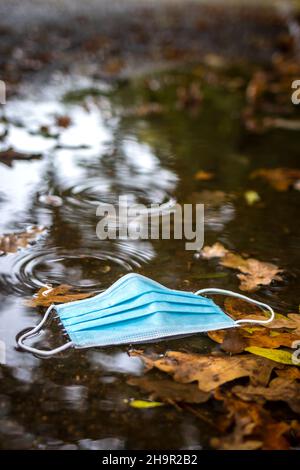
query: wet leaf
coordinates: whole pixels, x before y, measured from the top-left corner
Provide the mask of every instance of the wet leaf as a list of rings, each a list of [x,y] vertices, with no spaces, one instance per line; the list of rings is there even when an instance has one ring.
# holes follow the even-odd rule
[[[201,391],[195,384],[184,384],[176,382],[170,379],[155,379],[144,377],[140,377],[136,378],[132,378],[127,381],[128,385],[138,386],[141,390],[150,394],[150,399],[155,400],[157,399],[167,403],[185,402],[186,403],[203,403],[209,400],[210,396],[210,393]]]
[[[245,319],[264,320],[269,317],[269,312],[265,312],[257,306],[244,301],[244,300],[232,297],[226,297],[224,303],[224,309],[230,316],[236,320]],[[276,328],[277,320],[286,320],[286,317],[280,314],[275,313],[275,320],[270,324],[265,324],[264,328]],[[246,326],[242,328],[250,333],[256,331],[261,330],[264,327],[260,326]]]
[[[227,254],[221,262],[222,266],[242,271],[237,276],[241,282],[240,287],[241,290],[250,292],[256,290],[263,285],[269,285],[274,280],[281,281],[282,279],[280,274],[282,270],[272,263],[262,262],[253,258],[249,258],[245,259],[238,255],[232,254]]]
[[[269,169],[262,168],[251,173],[250,178],[261,178],[267,181],[272,187],[278,191],[287,191],[296,181],[300,179],[300,169],[281,168]]]
[[[198,181],[207,181],[211,180],[215,177],[214,173],[202,170],[200,170],[195,174],[194,179]]]
[[[251,190],[244,192],[244,196],[248,205],[251,206],[260,201],[261,199],[259,195],[256,191]]]
[[[16,151],[11,148],[8,149],[0,152],[0,162],[3,163],[8,166],[12,166],[13,162],[13,161],[17,160],[26,161],[36,159],[40,159],[42,155],[40,154],[29,154],[21,153]]]
[[[300,336],[290,332],[279,332],[263,327],[257,327],[254,331],[248,328],[244,328],[225,330],[221,330],[209,332],[208,335],[212,340],[220,344],[222,349],[227,352],[234,353],[238,353],[243,351],[250,347],[277,348],[284,346],[290,348],[293,342],[299,339],[300,341]]]
[[[257,103],[261,98],[267,89],[268,85],[268,78],[265,72],[261,70],[255,72],[248,85],[246,91],[246,97],[250,105],[256,105]]]
[[[81,293],[77,291],[74,291],[74,288],[68,285],[63,284],[59,286],[52,288],[42,287],[33,298],[27,301],[26,304],[33,307],[40,306],[48,307],[52,304],[60,303],[64,303],[84,299],[90,297],[94,295],[94,293]]]
[[[241,280],[240,289],[246,291],[255,291],[262,285],[269,285],[274,280],[283,280],[280,274],[282,270],[272,263],[262,262],[253,258],[245,258],[238,254],[233,253],[226,249],[221,243],[218,242],[213,245],[204,247],[201,252],[201,256],[206,259],[217,257],[221,259],[219,262],[222,266],[240,271],[241,273],[236,276]]]
[[[132,408],[143,409],[155,408],[163,406],[164,404],[160,402],[151,401],[137,400],[131,400],[129,403],[129,404]]]
[[[248,345],[247,341],[244,339],[242,334],[239,329],[231,329],[227,330],[220,330],[209,332],[208,335],[212,340],[222,345],[221,348],[225,351],[233,354],[237,354],[242,352]]]
[[[98,269],[102,272],[100,273],[106,274],[111,271],[111,266],[107,265],[105,265],[101,267]]]
[[[70,127],[70,126],[72,122],[70,117],[66,115],[61,115],[63,116],[57,116],[56,119],[56,124],[57,126],[62,128],[66,128]]]
[[[281,369],[276,369],[276,374],[280,377],[291,380],[300,380],[300,368],[297,368],[296,366],[294,367],[289,367]]]
[[[215,258],[215,257],[219,258],[224,257],[228,252],[229,254],[229,250],[224,247],[221,243],[217,242],[213,245],[204,247],[201,251],[201,257],[207,259]]]
[[[26,231],[0,235],[0,252],[5,254],[12,253],[16,253],[19,249],[27,247],[34,242],[46,231],[45,227],[39,226],[32,226],[34,227],[29,227]]]
[[[274,320],[271,325],[272,329],[279,329],[284,328],[293,330],[293,334],[299,336],[300,336],[300,314],[290,313],[285,316],[287,317],[283,316],[279,317]]]
[[[148,369],[152,368],[156,368],[171,375],[176,382],[183,383],[198,382],[199,389],[205,392],[209,392],[215,389],[221,385],[241,377],[249,377],[253,383],[267,384],[272,370],[276,364],[269,360],[247,354],[239,356],[217,356],[192,354],[170,351],[160,358],[154,358],[140,352],[137,353],[131,352],[131,355],[137,355],[144,361]]]
[[[300,383],[295,381],[280,377],[277,377],[271,381],[268,387],[256,386],[248,385],[250,386],[235,386],[232,390],[238,397],[245,401],[256,401],[260,402],[271,401],[285,401],[295,413],[300,413]]]
[[[234,397],[233,398],[231,392],[224,395],[217,393],[216,398],[223,401],[223,406],[226,411],[226,416],[222,418],[226,426],[224,430],[233,429],[230,433],[224,436],[212,439],[211,442],[212,447],[225,450],[241,450],[268,449],[280,449],[284,450],[290,448],[290,444],[284,435],[290,430],[291,425],[283,422],[277,422],[272,418],[271,413],[260,404],[254,403],[248,403]],[[272,433],[272,439],[270,439],[270,433]]]
[[[291,365],[295,365],[294,364],[292,360],[292,355],[290,352],[282,350],[277,350],[259,347],[251,346],[253,347],[247,347],[245,350],[255,355],[263,357],[279,363]]]

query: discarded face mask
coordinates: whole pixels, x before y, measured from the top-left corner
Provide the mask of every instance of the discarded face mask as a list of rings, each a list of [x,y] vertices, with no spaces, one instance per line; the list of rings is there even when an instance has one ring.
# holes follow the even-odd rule
[[[45,357],[52,356],[71,347],[80,348],[138,343],[191,334],[235,327],[242,323],[252,323],[263,324],[271,322],[274,318],[275,314],[270,306],[252,299],[240,294],[225,290],[208,288],[200,290],[195,293],[170,289],[142,275],[132,273],[123,276],[105,291],[93,297],[63,304],[50,306],[41,322],[34,328],[20,336],[17,340],[19,346],[26,351]],[[210,299],[201,294],[218,294],[229,295],[246,300],[269,311],[271,315],[269,319],[263,320],[254,320],[248,319],[235,321],[225,313]],[[24,340],[37,334],[42,328],[54,309],[57,313],[58,317],[70,341],[52,350],[41,350],[24,344]]]

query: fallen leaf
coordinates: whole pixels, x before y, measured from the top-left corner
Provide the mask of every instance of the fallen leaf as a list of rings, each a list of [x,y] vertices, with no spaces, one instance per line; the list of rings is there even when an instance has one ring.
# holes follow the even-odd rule
[[[238,254],[233,253],[228,250],[221,244],[218,242],[211,246],[212,247],[207,246],[202,249],[201,254],[202,258],[209,259],[215,257],[219,257],[220,259],[219,263],[223,266],[228,268],[235,269],[242,273],[237,275],[237,276],[241,282],[240,285],[240,289],[246,291],[255,291],[262,285],[269,285],[274,280],[280,281],[282,278],[280,274],[282,270],[272,263],[262,262],[253,258],[245,258]]]
[[[11,148],[8,149],[0,152],[0,162],[3,163],[8,166],[12,166],[14,160],[19,160],[23,161],[24,160],[26,161],[36,159],[40,159],[42,155],[40,154],[29,154],[21,153],[16,151]]]
[[[277,348],[284,346],[290,348],[293,342],[300,339],[300,336],[295,335],[294,333],[286,332],[279,332],[263,327],[254,330],[247,328],[243,328],[224,330],[220,330],[209,332],[208,335],[211,339],[221,345],[222,350],[232,353],[240,353],[250,347]]]
[[[223,351],[235,354],[241,353],[249,345],[243,336],[240,329],[230,329],[228,330],[218,330],[209,332],[208,335],[212,340],[220,344]]]
[[[215,258],[215,257],[219,258],[224,257],[228,252],[229,254],[229,250],[224,247],[221,243],[217,242],[213,245],[204,247],[201,251],[201,257],[207,259]]]
[[[268,449],[286,450],[290,448],[290,444],[284,435],[291,429],[291,425],[283,422],[277,422],[272,418],[271,413],[260,404],[254,403],[246,403],[232,396],[232,394],[227,392],[226,394],[217,394],[216,398],[223,401],[223,406],[227,413],[223,420],[226,426],[224,431],[234,428],[229,434],[221,437],[211,439],[211,444],[214,448],[226,450],[241,450]],[[272,432],[272,439],[270,439],[270,432]]]
[[[155,400],[157,399],[167,403],[174,403],[178,402],[193,403],[199,404],[208,401],[211,393],[200,391],[196,384],[184,384],[176,382],[170,379],[151,379],[144,377],[139,377],[137,378],[131,378],[126,382],[130,385],[136,386],[145,392],[150,393],[150,399]]]
[[[280,274],[282,270],[272,263],[262,262],[253,258],[243,258],[239,255],[230,253],[224,257],[220,263],[222,266],[242,271],[237,276],[241,282],[240,287],[241,290],[251,292],[256,290],[263,285],[269,285],[274,280],[281,281],[282,279]]]
[[[94,295],[94,293],[82,293],[74,291],[74,288],[68,285],[63,284],[59,286],[52,288],[42,287],[32,299],[26,301],[27,305],[32,307],[41,306],[47,307],[55,303],[64,303],[84,299],[90,297]]]
[[[244,192],[244,196],[248,205],[251,206],[260,201],[261,199],[259,195],[256,191],[251,190]]]
[[[146,409],[160,407],[164,405],[163,403],[159,402],[152,401],[136,400],[131,400],[129,403],[129,405],[133,408],[142,409]]]
[[[233,319],[238,320],[243,319],[264,320],[269,317],[269,313],[267,311],[266,313],[260,308],[258,306],[237,298],[231,297],[226,297],[224,303],[224,309]],[[262,328],[258,326],[250,327],[244,327],[251,331],[251,329],[255,328],[254,332],[258,329]],[[273,326],[274,321],[271,325]],[[268,324],[264,325],[267,327]]]
[[[300,413],[300,383],[281,377],[277,377],[271,381],[268,387],[247,385],[249,386],[235,386],[231,391],[244,401],[256,401],[260,402],[271,401],[285,401],[295,413]]]
[[[221,385],[241,377],[249,377],[253,383],[267,384],[271,373],[276,363],[262,358],[249,355],[231,356],[217,356],[192,354],[170,351],[165,354],[162,358],[153,358],[141,352],[135,353],[131,351],[131,355],[137,355],[144,361],[148,369],[152,368],[156,368],[171,375],[176,382],[183,383],[198,382],[199,389],[205,392],[209,392],[215,389]]]
[[[260,70],[256,72],[255,72],[248,85],[246,91],[246,97],[248,101],[252,106],[257,104],[258,100],[260,99],[267,89],[268,85],[268,78],[265,72],[261,70]]]
[[[39,226],[32,226],[34,227],[29,227],[26,231],[18,232],[7,234],[0,235],[0,252],[5,254],[12,253],[16,253],[19,249],[28,247],[32,243],[36,241],[45,231],[45,227]]]
[[[70,127],[70,126],[72,122],[70,117],[66,115],[61,115],[63,116],[57,116],[56,119],[56,124],[57,126],[62,128],[66,128]]]
[[[111,266],[107,265],[103,265],[105,266],[101,266],[99,269],[101,273],[106,274],[111,271]]]
[[[208,181],[213,179],[215,175],[214,174],[214,173],[202,170],[200,170],[195,174],[194,179],[198,181]]]
[[[300,169],[281,168],[269,169],[262,168],[251,173],[250,178],[261,178],[267,181],[272,187],[278,191],[287,191],[296,181],[300,179]]]
[[[282,315],[281,317],[275,318],[275,320],[269,325],[265,325],[268,327],[272,327],[272,329],[280,329],[284,328],[293,330],[293,334],[299,336],[300,336],[300,314],[290,313],[286,315],[286,317]]]
[[[275,371],[278,376],[289,380],[300,380],[300,368],[297,368],[296,366],[294,367],[289,367],[281,369],[276,369],[276,371]]]
[[[294,364],[292,360],[292,355],[290,352],[282,350],[277,350],[259,347],[251,346],[253,347],[249,347],[245,348],[245,351],[249,352],[255,355],[263,357],[279,363],[291,365],[295,365]]]
[[[290,450],[290,445],[287,439],[284,435],[291,429],[291,425],[289,423],[281,421],[276,423],[270,423],[266,425],[263,436],[264,437],[263,448],[265,450]]]

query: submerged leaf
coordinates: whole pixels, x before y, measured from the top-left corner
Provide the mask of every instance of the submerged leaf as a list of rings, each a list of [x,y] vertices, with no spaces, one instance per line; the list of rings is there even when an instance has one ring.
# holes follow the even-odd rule
[[[25,248],[38,239],[38,237],[42,235],[45,231],[45,227],[37,226],[33,226],[22,232],[17,232],[8,234],[0,235],[0,252],[5,254],[10,253],[15,253],[21,248]]]

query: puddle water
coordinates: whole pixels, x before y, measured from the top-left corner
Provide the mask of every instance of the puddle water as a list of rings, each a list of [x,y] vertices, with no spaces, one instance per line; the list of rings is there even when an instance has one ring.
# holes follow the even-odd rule
[[[240,121],[244,97],[239,89],[227,89],[217,84],[200,84],[203,95],[201,104],[184,109],[178,105],[178,89],[191,81],[201,81],[192,68],[188,71],[167,72],[114,85],[60,75],[28,85],[6,104],[2,128],[7,129],[7,136],[0,142],[2,150],[12,147],[19,152],[42,154],[35,160],[15,161],[10,167],[0,162],[0,234],[23,229],[31,225],[47,226],[47,232],[28,248],[0,257],[0,339],[5,338],[7,364],[0,369],[0,445],[4,448],[70,449],[203,448],[216,432],[191,414],[168,407],[149,410],[133,410],[128,405],[129,398],[141,398],[141,394],[126,383],[129,376],[142,374],[140,360],[128,356],[126,346],[112,348],[68,352],[54,359],[42,360],[16,350],[15,337],[20,330],[36,323],[39,316],[37,310],[26,306],[24,301],[45,285],[68,284],[85,290],[102,291],[120,276],[130,271],[138,271],[170,287],[194,290],[204,287],[215,287],[238,290],[236,275],[212,262],[202,261],[192,252],[184,250],[184,240],[99,241],[96,235],[96,209],[99,204],[118,203],[120,196],[127,196],[129,201],[143,204],[178,202],[205,203],[205,244],[211,244],[218,240],[230,248],[279,265],[287,274],[283,283],[259,290],[254,297],[271,304],[283,313],[297,309],[296,279],[299,274],[299,192],[278,193],[262,182],[249,180],[249,173],[257,168],[283,166],[298,167],[299,132],[275,130],[263,135],[248,135]],[[145,346],[161,352],[170,349],[207,352],[214,346],[204,334]],[[259,192],[263,204],[248,207],[243,194],[249,188]],[[56,329],[51,329],[39,339],[45,346],[64,340]],[[200,170],[215,172],[216,178],[210,181],[195,181],[194,174]],[[142,108],[154,102],[161,106],[149,114]],[[58,116],[68,117],[68,126],[60,126]],[[57,204],[52,205],[48,196],[56,196]]]

